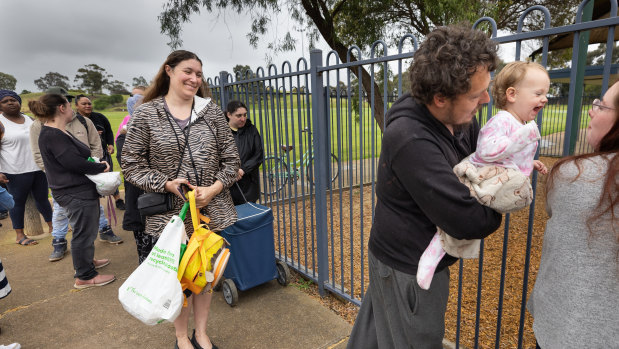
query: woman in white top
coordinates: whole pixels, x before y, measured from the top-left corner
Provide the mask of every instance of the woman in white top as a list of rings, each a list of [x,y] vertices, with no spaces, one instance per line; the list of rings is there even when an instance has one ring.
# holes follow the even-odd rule
[[[30,127],[33,122],[31,118],[21,113],[21,98],[15,92],[7,90],[0,90],[0,105],[2,112],[0,120],[4,128],[4,134],[0,142],[0,182],[6,183],[7,189],[14,199],[15,205],[9,212],[12,223],[16,233],[16,243],[25,246],[37,244],[35,240],[29,239],[24,232],[24,215],[25,205],[28,194],[32,193],[38,210],[43,216],[49,227],[50,233],[52,229],[52,209],[48,199],[48,184],[44,172],[39,169],[34,160],[29,139]]]

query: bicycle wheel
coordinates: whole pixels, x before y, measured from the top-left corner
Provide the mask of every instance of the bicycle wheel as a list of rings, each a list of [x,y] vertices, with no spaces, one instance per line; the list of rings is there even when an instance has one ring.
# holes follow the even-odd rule
[[[266,158],[262,165],[263,173],[264,175],[261,187],[261,193],[266,196],[269,196],[274,194],[281,190],[287,182],[289,176],[287,164],[279,158],[272,156]]]
[[[331,175],[331,181],[333,184],[337,178],[339,174],[339,161],[337,157],[337,156],[332,153],[331,154],[331,163],[330,161],[331,169],[330,167]],[[313,156],[310,162],[311,163],[306,166],[306,173],[307,179],[310,185],[314,185],[313,174],[314,162],[314,158]]]

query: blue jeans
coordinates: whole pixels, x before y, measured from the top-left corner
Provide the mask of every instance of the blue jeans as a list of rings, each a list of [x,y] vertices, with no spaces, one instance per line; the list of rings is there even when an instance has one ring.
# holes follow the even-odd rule
[[[0,187],[0,213],[4,212],[8,212],[8,210],[14,207],[14,200],[11,194],[9,194],[7,190],[2,187]]]
[[[51,234],[54,239],[65,239],[68,232],[68,228],[69,220],[66,210],[62,207],[53,199],[53,216],[52,220],[53,224],[53,230]],[[100,205],[99,225],[99,231],[103,230],[108,224],[102,205]]]

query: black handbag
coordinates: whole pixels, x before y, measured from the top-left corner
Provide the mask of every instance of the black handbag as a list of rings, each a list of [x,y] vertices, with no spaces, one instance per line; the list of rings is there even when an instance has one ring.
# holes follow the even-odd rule
[[[173,209],[173,200],[172,193],[160,193],[150,192],[148,193],[144,193],[139,196],[137,200],[137,207],[139,211],[142,216],[149,216],[164,213]]]

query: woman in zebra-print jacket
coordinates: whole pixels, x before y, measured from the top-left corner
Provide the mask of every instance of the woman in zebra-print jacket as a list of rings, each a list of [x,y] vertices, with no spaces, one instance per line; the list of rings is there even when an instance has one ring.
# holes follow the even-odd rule
[[[137,108],[132,116],[122,154],[122,168],[126,180],[147,192],[170,192],[176,194],[173,211],[146,217],[145,235],[136,241],[139,253],[147,255],[173,214],[178,214],[184,201],[177,189],[183,183],[196,190],[196,204],[211,220],[209,227],[214,231],[220,231],[236,221],[236,212],[228,188],[234,183],[240,162],[234,139],[221,110],[210,98],[206,98],[207,86],[202,76],[202,63],[194,53],[180,50],[170,54],[145,94],[142,105]],[[193,348],[192,343],[198,344],[203,348],[210,348],[211,341],[206,334],[206,326],[212,293],[204,292],[192,297],[196,330],[190,342],[187,329],[190,306],[184,308],[174,323],[178,348]],[[189,236],[194,231],[190,219],[186,219],[186,230]],[[179,164],[182,156],[180,171]]]

